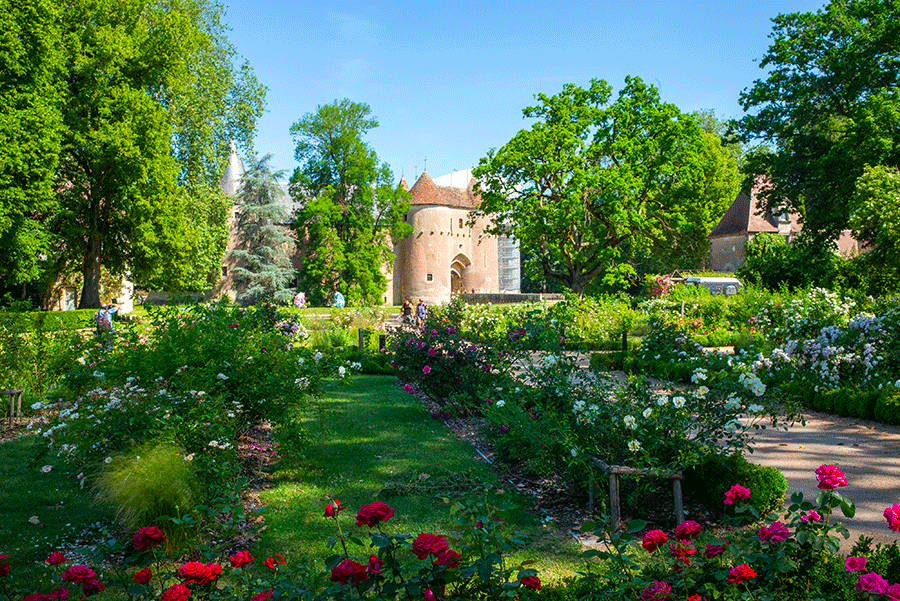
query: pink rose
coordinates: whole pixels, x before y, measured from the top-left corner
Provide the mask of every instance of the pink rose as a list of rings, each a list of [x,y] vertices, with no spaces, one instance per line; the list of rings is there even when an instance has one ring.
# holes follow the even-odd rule
[[[859,576],[856,585],[856,589],[860,591],[873,592],[871,593],[882,594],[886,592],[888,587],[888,583],[881,575],[874,572],[868,572]]]
[[[814,510],[810,510],[807,514],[801,517],[801,520],[809,522],[822,522],[822,517],[818,512]]]
[[[379,523],[385,521],[394,516],[394,510],[384,502],[377,501],[370,504],[361,506],[360,510],[358,511],[356,525],[361,526],[365,525],[370,527],[375,526]]]
[[[706,544],[707,545],[704,551],[704,554],[707,559],[711,559],[723,553],[726,549],[725,545]]]
[[[445,538],[442,536],[429,533],[422,533],[417,536],[412,545],[412,551],[419,559],[423,559],[430,554],[438,556],[443,552],[448,550],[449,546]]]
[[[642,544],[646,551],[652,553],[668,541],[668,536],[660,530],[656,529],[655,530],[651,530],[646,533],[643,539]]]
[[[539,591],[542,585],[539,577],[535,576],[526,576],[520,580],[521,585],[528,588]]]
[[[249,601],[268,601],[274,598],[273,595],[272,590],[267,590],[256,594],[251,597]]]
[[[54,587],[51,592],[46,595],[52,601],[54,600],[59,601],[67,601],[71,592],[66,588],[58,587]]]
[[[815,471],[818,481],[818,488],[824,490],[831,490],[835,488],[848,486],[848,482],[843,471],[832,465],[822,465]]]
[[[759,538],[762,543],[772,543],[781,542],[789,538],[790,533],[786,526],[782,522],[774,521],[768,528],[764,526],[759,529]]]
[[[152,572],[150,568],[146,567],[136,572],[133,577],[134,581],[140,584],[145,584],[149,583],[152,577]]]
[[[46,559],[45,562],[50,565],[58,565],[67,561],[63,553],[58,551],[52,551]]]
[[[885,594],[886,598],[892,601],[900,601],[900,584],[893,584],[886,589]]]
[[[423,374],[427,375],[431,372],[431,368],[427,365],[422,368]]]
[[[892,506],[885,509],[883,514],[887,521],[890,529],[895,532],[900,531],[900,504],[893,504]]]
[[[437,601],[437,598],[433,591],[429,588],[425,588],[423,591],[423,601]]]
[[[405,384],[404,386],[404,390],[408,393],[412,393],[415,391],[414,390],[413,386],[409,384]]]
[[[858,557],[848,557],[845,562],[845,571],[865,571],[867,563],[866,557],[862,556]]]
[[[697,538],[702,530],[702,527],[697,521],[689,520],[677,526],[674,532],[675,537],[680,540],[689,540]]]
[[[356,584],[362,582],[368,578],[366,567],[355,561],[347,558],[332,568],[329,580],[343,584]]]
[[[724,503],[727,505],[731,505],[740,500],[749,500],[751,496],[751,492],[749,489],[735,483],[726,493]]]

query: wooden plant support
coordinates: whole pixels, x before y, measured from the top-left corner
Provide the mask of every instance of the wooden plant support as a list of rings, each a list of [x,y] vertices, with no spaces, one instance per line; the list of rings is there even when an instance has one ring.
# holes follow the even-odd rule
[[[10,427],[12,426],[15,418],[17,417],[21,418],[22,416],[21,401],[23,390],[19,389],[0,389],[0,396],[5,396],[9,398],[8,422]]]
[[[617,530],[621,524],[621,511],[619,477],[623,475],[647,475],[666,478],[672,480],[676,522],[681,525],[685,520],[683,506],[682,489],[683,471],[664,472],[643,468],[634,468],[625,466],[609,465],[597,458],[591,458],[594,465],[609,475],[610,489],[610,511],[613,530]],[[594,505],[594,485],[592,481],[589,490],[591,509]]]

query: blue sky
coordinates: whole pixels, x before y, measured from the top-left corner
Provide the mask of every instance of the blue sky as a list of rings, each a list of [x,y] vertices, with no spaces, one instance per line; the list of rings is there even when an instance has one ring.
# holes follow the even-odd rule
[[[439,176],[476,165],[490,148],[501,146],[530,123],[522,118],[522,108],[533,105],[535,93],[556,94],[566,82],[586,86],[591,78],[605,79],[618,92],[628,74],[657,86],[663,99],[686,111],[713,109],[720,118],[740,117],[739,93],[765,74],[757,63],[770,44],[771,18],[780,13],[813,12],[825,5],[824,0],[746,0],[741,3],[706,1],[597,0],[590,2],[483,1],[479,2],[346,2],[250,0],[224,0],[229,37],[239,53],[252,64],[259,80],[268,88],[267,111],[259,122],[256,151],[273,155],[272,166],[291,172],[297,167],[289,126],[321,105],[344,97],[369,104],[380,125],[368,133],[367,140],[398,177],[403,173],[410,185],[426,166],[430,175]]]

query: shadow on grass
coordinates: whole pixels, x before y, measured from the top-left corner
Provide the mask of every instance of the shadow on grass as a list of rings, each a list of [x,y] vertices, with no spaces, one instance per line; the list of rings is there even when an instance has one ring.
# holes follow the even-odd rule
[[[38,439],[32,434],[0,444],[0,506],[4,515],[0,522],[0,554],[10,555],[13,563],[12,569],[19,573],[44,573],[41,565],[50,551],[77,548],[94,533],[111,524],[111,513],[108,508],[94,504],[91,491],[81,489],[76,472],[66,469],[61,461],[54,461],[54,457],[42,457]]]

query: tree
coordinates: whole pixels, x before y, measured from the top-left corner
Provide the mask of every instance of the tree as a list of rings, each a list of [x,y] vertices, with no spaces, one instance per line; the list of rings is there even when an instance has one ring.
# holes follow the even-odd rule
[[[368,105],[344,99],[317,108],[316,113],[308,113],[290,128],[296,144],[295,157],[301,164],[291,178],[292,197],[305,199],[304,206],[295,219],[293,227],[304,250],[299,276],[300,286],[315,304],[328,304],[335,290],[345,292],[349,302],[361,304],[379,304],[386,287],[386,276],[381,272],[392,255],[389,243],[409,235],[411,227],[403,222],[403,215],[409,210],[408,193],[398,185],[394,187],[392,171],[363,140],[363,136],[378,124]]]
[[[42,143],[51,150],[30,171],[41,200],[47,196],[41,169],[52,171],[52,203],[14,215],[29,219],[31,245],[21,255],[46,255],[43,278],[53,281],[58,273],[76,269],[84,275],[80,307],[98,307],[102,267],[115,274],[129,273],[140,286],[164,286],[168,289],[206,289],[210,273],[217,272],[227,239],[227,199],[215,189],[232,137],[247,149],[262,107],[264,89],[257,84],[249,68],[234,69],[235,52],[223,34],[219,6],[207,0],[74,0],[34,22],[48,30],[37,35],[15,35],[15,41],[38,50],[56,39],[62,60],[47,60],[45,70],[32,69],[47,80],[21,77],[12,83],[22,98],[36,98],[29,106],[51,107],[50,133]],[[0,174],[0,197],[29,192],[19,181],[6,182]],[[0,146],[6,161],[18,151]],[[31,0],[35,13],[40,11],[40,0]]]
[[[277,182],[287,175],[282,171],[272,173],[269,163],[272,155],[266,155],[260,159],[250,158],[238,195],[239,204],[236,219],[236,226],[241,246],[232,251],[231,255],[244,263],[234,268],[236,282],[247,287],[238,297],[238,301],[255,302],[261,300],[270,300],[281,303],[288,303],[296,291],[288,286],[294,277],[294,271],[289,259],[293,238],[287,234],[285,225],[289,220],[288,213],[279,201],[283,194]]]
[[[539,120],[529,129],[522,130],[500,150],[491,150],[474,172],[483,201],[476,213],[493,217],[492,233],[508,233],[520,239],[522,247],[539,253],[545,276],[582,293],[586,284],[601,273],[617,278],[634,271],[625,259],[644,253],[677,253],[697,255],[706,252],[707,223],[696,209],[703,196],[706,138],[695,120],[659,98],[658,90],[630,76],[616,100],[611,102],[612,88],[604,81],[594,79],[586,90],[569,83],[558,96],[537,95],[539,105],[524,109],[524,116]]]
[[[848,227],[850,199],[866,164],[900,167],[900,78],[900,0],[834,0],[819,12],[778,15],[773,21],[773,42],[759,65],[770,70],[767,79],[757,81],[740,95],[743,109],[750,112],[735,124],[746,141],[763,141],[770,151],[756,153],[748,163],[752,173],[765,173],[773,184],[766,201],[774,212],[792,208],[803,216],[804,234],[818,242],[835,238]]]
[[[850,225],[856,238],[867,245],[868,251],[861,258],[879,281],[883,281],[882,288],[897,289],[896,274],[900,273],[900,192],[900,170],[883,166],[872,167],[866,166],[863,174],[857,181],[855,193],[851,205]]]
[[[40,254],[49,244],[48,234],[42,222],[44,215],[53,210],[55,171],[59,158],[61,139],[61,115],[56,102],[59,92],[56,76],[62,64],[61,32],[57,24],[62,6],[49,0],[25,0],[15,3],[5,3],[0,15],[0,280],[9,285],[17,285],[37,279],[41,272]]]

